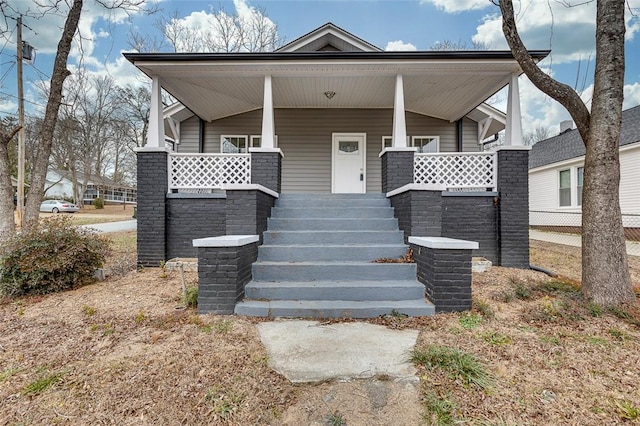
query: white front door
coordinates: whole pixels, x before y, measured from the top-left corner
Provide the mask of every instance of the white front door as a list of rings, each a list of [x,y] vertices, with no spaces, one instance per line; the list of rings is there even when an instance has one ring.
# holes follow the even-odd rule
[[[332,136],[332,193],[366,193],[366,134],[362,133],[334,133]]]

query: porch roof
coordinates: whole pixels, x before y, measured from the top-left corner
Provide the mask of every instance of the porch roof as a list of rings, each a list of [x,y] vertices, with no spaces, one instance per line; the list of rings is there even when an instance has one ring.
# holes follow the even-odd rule
[[[272,75],[274,108],[393,108],[396,74],[402,74],[404,80],[405,110],[451,121],[459,120],[497,91],[508,84],[512,74],[521,74],[521,69],[510,51],[387,52],[324,52],[218,53],[124,53],[127,59],[150,77],[158,77],[163,88],[199,117],[208,121],[263,108],[264,75]],[[540,60],[547,56],[549,50],[530,51],[535,60]],[[336,93],[331,99],[324,95],[328,90]]]

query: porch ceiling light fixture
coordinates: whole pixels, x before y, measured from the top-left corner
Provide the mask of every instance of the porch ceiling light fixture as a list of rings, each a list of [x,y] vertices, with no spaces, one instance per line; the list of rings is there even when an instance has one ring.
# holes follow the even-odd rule
[[[329,100],[333,98],[336,94],[336,92],[332,91],[325,91],[324,94]]]

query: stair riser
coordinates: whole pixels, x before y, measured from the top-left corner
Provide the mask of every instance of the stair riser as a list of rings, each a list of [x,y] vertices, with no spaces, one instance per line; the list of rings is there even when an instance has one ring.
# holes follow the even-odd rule
[[[295,200],[337,200],[342,199],[353,200],[376,199],[387,199],[386,194],[378,193],[355,194],[349,193],[340,194],[318,193],[285,193],[280,195],[280,200],[292,201]]]
[[[341,281],[358,280],[367,281],[404,280],[416,280],[416,264],[342,264],[338,263],[334,264],[313,265],[292,263],[270,264],[263,264],[258,262],[253,264],[252,269],[254,281],[269,281],[273,282],[282,281]]]
[[[418,306],[404,306],[400,303],[386,305],[382,304],[365,307],[350,307],[348,306],[335,308],[327,307],[319,308],[302,306],[296,307],[280,307],[275,304],[269,304],[267,303],[256,306],[249,304],[238,304],[234,312],[239,315],[255,316],[260,317],[302,317],[325,318],[374,318],[383,315],[391,315],[394,313],[406,314],[410,316],[426,316],[435,314],[435,309],[432,305]]]
[[[391,203],[386,199],[326,199],[300,199],[298,200],[280,200],[276,201],[276,207],[289,208],[318,208],[322,207],[337,208],[356,208],[365,207],[376,208],[374,207],[382,208],[389,207]]]
[[[406,255],[407,247],[399,244],[397,247],[381,246],[337,246],[333,247],[319,246],[263,246],[259,247],[259,255],[258,260],[265,261],[298,262],[319,261],[362,261],[366,262],[381,258],[400,257]]]
[[[420,285],[408,286],[391,286],[382,284],[376,285],[373,282],[370,286],[349,287],[349,283],[345,283],[340,287],[315,287],[313,283],[307,283],[298,287],[282,286],[261,287],[259,282],[253,282],[245,287],[245,297],[249,299],[262,300],[333,300],[356,301],[382,301],[386,300],[395,301],[416,299],[420,299],[424,298],[424,287]]]
[[[274,231],[266,231],[263,235],[264,245],[317,245],[326,244],[333,245],[366,244],[404,244],[403,233],[399,231],[370,231],[350,232],[346,231],[342,232],[328,232],[302,231],[298,232]]]
[[[273,207],[271,217],[278,218],[394,218],[393,209],[389,207],[372,208],[372,207],[355,208],[350,207],[340,208],[291,208]]]
[[[329,219],[305,219],[283,218],[270,218],[268,228],[273,231],[280,230],[300,231],[305,230],[318,230],[322,231],[339,230],[351,231],[356,230],[398,230],[397,219],[386,218],[382,219],[368,219],[362,218],[355,220]]]

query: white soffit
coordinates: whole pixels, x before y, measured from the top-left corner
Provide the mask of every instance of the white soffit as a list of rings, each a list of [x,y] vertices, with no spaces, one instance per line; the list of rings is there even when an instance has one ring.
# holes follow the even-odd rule
[[[406,110],[451,121],[461,118],[494,93],[508,84],[511,74],[520,70],[514,60],[472,61],[468,60],[444,61],[439,60],[394,62],[372,61],[328,61],[229,62],[135,62],[148,75],[159,75],[162,87],[197,115],[209,121],[261,108],[264,88],[264,75],[272,75],[274,84],[274,108],[393,108],[395,74],[403,73]],[[337,94],[330,100],[323,94],[328,90]]]

